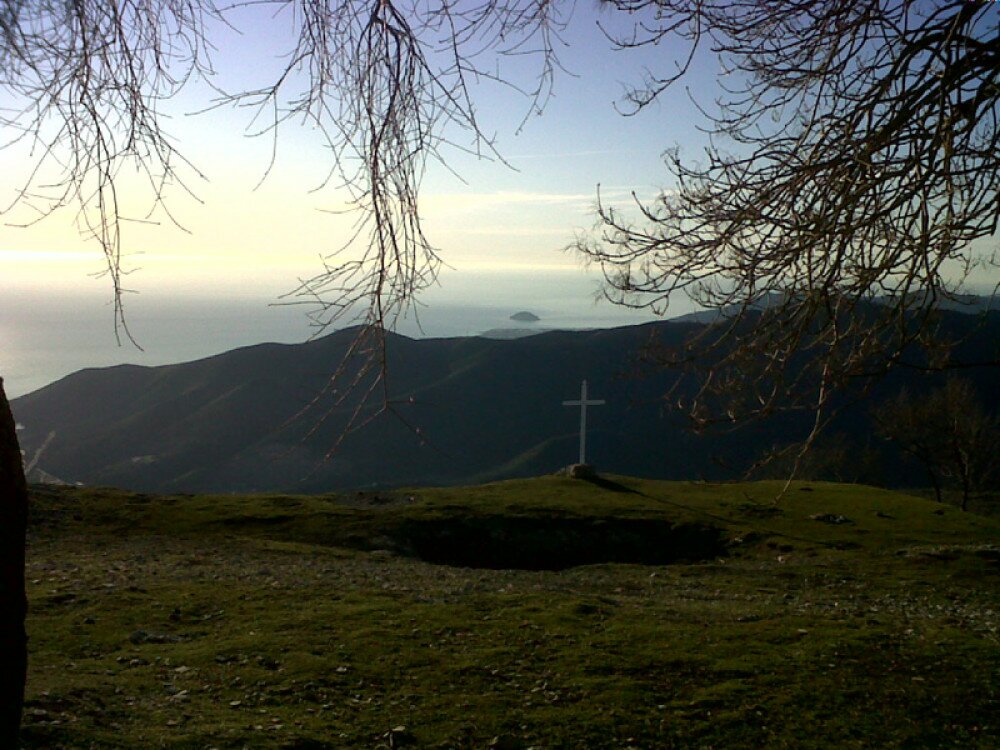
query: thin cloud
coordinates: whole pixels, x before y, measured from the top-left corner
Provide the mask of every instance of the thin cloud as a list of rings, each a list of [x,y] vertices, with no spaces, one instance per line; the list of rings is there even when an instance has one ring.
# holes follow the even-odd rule
[[[633,150],[607,149],[597,149],[593,150],[586,150],[566,152],[551,152],[537,153],[515,154],[508,157],[509,160],[525,159],[548,159],[575,158],[591,156],[595,156],[616,155],[620,156],[637,153]]]
[[[422,199],[424,210],[467,213],[488,210],[494,210],[517,206],[545,206],[550,207],[563,206],[580,210],[586,210],[593,207],[596,195],[591,193],[553,193],[518,191],[504,191],[489,193],[444,193],[425,195]]]
[[[490,236],[503,237],[559,237],[567,241],[573,238],[573,228],[567,225],[566,227],[549,227],[527,226],[514,227],[506,226],[494,226],[463,228],[454,232],[465,236],[486,237]]]

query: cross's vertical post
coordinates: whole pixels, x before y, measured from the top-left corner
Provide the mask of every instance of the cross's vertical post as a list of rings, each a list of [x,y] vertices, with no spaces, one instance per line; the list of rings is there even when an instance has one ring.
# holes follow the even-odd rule
[[[587,381],[583,380],[581,386],[581,395],[579,400],[571,400],[563,401],[564,406],[580,406],[580,443],[579,464],[586,465],[585,455],[586,449],[586,422],[587,406],[605,405],[605,400],[588,400],[587,385]]]

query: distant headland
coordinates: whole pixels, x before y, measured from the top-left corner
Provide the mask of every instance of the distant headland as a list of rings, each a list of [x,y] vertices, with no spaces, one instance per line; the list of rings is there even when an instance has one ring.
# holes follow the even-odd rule
[[[540,317],[529,311],[520,311],[510,316],[510,320],[526,323],[532,323],[540,321]]]

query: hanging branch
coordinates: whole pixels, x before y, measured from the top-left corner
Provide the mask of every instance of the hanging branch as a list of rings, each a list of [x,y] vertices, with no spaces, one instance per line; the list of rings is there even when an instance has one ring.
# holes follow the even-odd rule
[[[418,200],[421,181],[429,160],[447,166],[447,149],[458,148],[486,158],[502,159],[493,140],[479,126],[471,88],[483,82],[506,83],[501,74],[478,64],[480,59],[495,60],[496,55],[531,55],[539,58],[539,72],[534,87],[524,92],[534,109],[541,109],[549,96],[556,63],[554,46],[565,20],[550,4],[537,1],[423,4],[405,8],[388,0],[270,2],[277,10],[297,13],[301,19],[298,42],[281,74],[269,87],[224,98],[222,102],[251,107],[262,126],[256,133],[277,139],[279,130],[292,120],[309,122],[323,134],[333,160],[323,186],[331,185],[349,196],[349,209],[356,218],[350,238],[313,278],[305,279],[285,297],[287,303],[307,305],[317,335],[338,324],[360,324],[359,334],[323,392],[307,406],[307,412],[334,393],[328,416],[356,395],[361,400],[350,412],[343,435],[387,411],[400,417],[387,389],[387,335],[412,308],[420,293],[435,283],[442,263],[437,250],[424,233]]]
[[[114,294],[115,330],[133,341],[124,313],[123,221],[150,221],[160,210],[173,220],[165,199],[172,188],[194,195],[186,179],[203,175],[183,157],[163,127],[162,106],[196,78],[213,86],[209,33],[226,28],[234,11],[251,8],[292,24],[296,40],[276,78],[264,88],[223,93],[208,108],[235,105],[252,110],[250,133],[276,139],[287,124],[307,124],[324,136],[330,167],[324,185],[341,190],[357,220],[350,240],[285,299],[309,305],[317,333],[346,322],[360,323],[362,332],[347,356],[364,358],[363,374],[374,376],[379,386],[361,390],[363,406],[376,396],[380,411],[390,406],[386,382],[386,335],[409,310],[421,291],[435,282],[442,262],[424,231],[417,196],[429,160],[447,166],[448,149],[454,147],[499,160],[493,141],[478,125],[472,89],[483,82],[509,84],[495,64],[498,57],[514,55],[536,57],[540,68],[533,86],[520,90],[529,98],[529,112],[539,111],[547,101],[557,64],[554,47],[573,4],[531,0],[402,4],[388,0],[250,0],[219,8],[209,0],[170,0],[151,4],[142,0],[54,0],[28,3],[9,0],[0,7],[0,86],[20,108],[0,112],[7,149],[27,144],[35,162],[13,204],[32,212],[31,224],[67,206],[75,206],[81,233],[102,247]],[[128,217],[119,189],[125,171],[139,172],[151,190],[151,205],[145,214]],[[338,368],[333,380],[342,378],[346,362]]]
[[[26,148],[32,163],[12,204],[0,207],[0,214],[9,214],[16,204],[26,208],[32,216],[21,224],[30,226],[64,207],[75,207],[77,225],[84,239],[95,241],[103,252],[113,292],[115,332],[133,340],[126,323],[123,304],[124,282],[122,223],[129,220],[150,221],[159,210],[175,221],[164,200],[170,188],[194,195],[186,180],[202,175],[186,161],[164,129],[158,105],[175,95],[190,78],[208,74],[211,70],[205,31],[206,20],[219,16],[210,1],[192,0],[93,2],[7,2],[0,6],[0,87],[13,105],[0,110],[1,149]],[[120,175],[130,171],[140,175],[151,191],[149,209],[137,216],[126,215],[119,189]]]
[[[862,396],[866,387],[896,366],[944,367],[950,364],[948,348],[937,335],[939,302],[957,297],[972,270],[992,259],[971,244],[996,235],[1000,213],[1000,130],[998,126],[1000,47],[996,9],[985,3],[846,2],[786,0],[738,4],[611,0],[610,4],[637,14],[635,33],[617,40],[623,49],[656,43],[666,34],[686,40],[692,51],[713,51],[725,69],[717,107],[703,107],[711,139],[702,165],[683,158],[675,148],[664,157],[677,187],[651,203],[637,201],[631,214],[600,203],[598,229],[573,247],[604,270],[606,297],[621,305],[663,311],[678,293],[717,313],[717,323],[703,328],[682,351],[659,352],[659,364],[688,369],[695,383],[684,382],[670,397],[700,428],[716,424],[735,426],[788,409],[814,414],[802,452],[830,420],[848,393]],[[627,98],[634,109],[644,108],[684,74],[690,55],[674,74],[648,80]]]

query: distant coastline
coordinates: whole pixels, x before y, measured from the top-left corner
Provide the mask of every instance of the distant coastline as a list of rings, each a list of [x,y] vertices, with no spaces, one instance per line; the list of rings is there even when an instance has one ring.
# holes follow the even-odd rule
[[[243,299],[177,298],[156,300],[150,293],[131,300],[127,310],[130,329],[143,349],[139,350],[127,343],[119,347],[103,297],[93,304],[89,300],[70,296],[55,298],[44,293],[0,298],[0,346],[3,356],[0,371],[8,397],[15,398],[36,390],[80,369],[127,364],[152,366],[185,362],[260,343],[301,343],[317,332],[305,316],[305,307],[269,306],[266,300]],[[571,330],[618,327],[652,321],[655,316],[574,299],[554,297],[546,301],[546,308],[534,310],[544,325],[511,323],[511,307],[435,302],[400,320],[396,331],[411,338],[448,338],[468,336],[515,338],[505,331],[517,329],[517,336],[543,333],[549,330]]]

